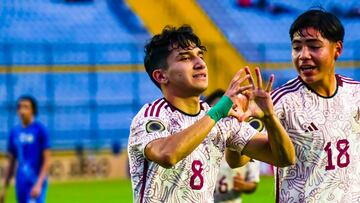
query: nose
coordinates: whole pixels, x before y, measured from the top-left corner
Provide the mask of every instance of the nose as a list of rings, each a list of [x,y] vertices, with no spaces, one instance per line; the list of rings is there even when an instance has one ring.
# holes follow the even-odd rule
[[[300,54],[299,59],[302,60],[310,59],[311,57],[310,58],[310,54],[309,50],[307,46],[304,46],[301,50],[299,54]]]
[[[206,68],[206,64],[205,62],[201,57],[197,56],[196,56],[194,60],[195,66],[194,64],[194,69],[202,69]]]

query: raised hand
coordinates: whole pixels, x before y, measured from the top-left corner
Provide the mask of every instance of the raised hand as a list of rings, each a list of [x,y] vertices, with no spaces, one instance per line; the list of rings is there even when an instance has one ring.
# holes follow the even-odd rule
[[[261,73],[259,68],[257,66],[255,69],[255,73],[257,78],[257,82],[256,86],[252,76],[249,68],[245,66],[245,71],[248,76],[249,74],[249,81],[252,86],[252,87],[251,91],[243,91],[242,93],[248,100],[248,105],[246,110],[242,115],[240,118],[241,122],[249,118],[250,117],[255,117],[261,119],[265,117],[270,116],[274,114],[273,105],[270,94],[272,87],[274,79],[274,75],[271,75],[265,89],[263,88],[262,81]]]
[[[251,75],[245,74],[247,75],[243,76],[241,75],[246,72],[243,68],[236,73],[231,82],[225,94],[227,96],[231,99],[234,104],[232,108],[229,112],[229,116],[232,116],[240,120],[244,113],[244,112],[247,108],[248,103],[247,99],[242,96],[243,92],[247,91],[253,87],[253,84],[246,85],[242,85],[243,82],[249,79]]]

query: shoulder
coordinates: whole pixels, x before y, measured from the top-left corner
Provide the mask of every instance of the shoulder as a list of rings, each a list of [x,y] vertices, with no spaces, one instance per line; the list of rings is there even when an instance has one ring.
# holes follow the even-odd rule
[[[343,76],[343,75],[336,74],[336,78],[339,86],[347,87],[351,87],[358,88],[360,85],[360,81],[355,80],[351,78]]]
[[[300,78],[298,77],[297,77],[293,79],[288,81],[288,82],[283,85],[282,85],[271,92],[271,98],[275,106],[282,98],[283,98],[294,92],[298,91],[304,85]]]
[[[160,98],[150,103],[144,105],[139,111],[133,119],[132,123],[132,127],[133,126],[139,125],[139,123],[143,123],[146,120],[158,120],[164,116],[165,111],[171,109],[171,108],[168,104],[164,98]]]

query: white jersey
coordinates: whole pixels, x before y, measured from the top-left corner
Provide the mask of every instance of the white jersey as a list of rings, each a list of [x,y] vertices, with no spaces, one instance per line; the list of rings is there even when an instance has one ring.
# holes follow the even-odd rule
[[[250,182],[254,182],[258,183],[260,179],[260,161],[252,160],[242,167],[233,169],[229,167],[224,157],[218,175],[214,196],[216,203],[240,203],[242,202],[241,198],[241,194],[233,190],[233,184],[234,178],[239,172],[245,180],[245,181]]]
[[[236,151],[242,151],[243,148],[257,131],[251,127],[248,123],[240,123],[235,119],[231,118],[227,118],[220,120],[203,141],[193,152],[170,169],[164,168],[154,162],[147,160],[144,154],[144,150],[147,144],[156,139],[167,137],[179,132],[187,128],[205,116],[210,108],[206,103],[201,103],[201,110],[198,115],[188,115],[176,109],[164,99],[159,99],[150,104],[145,105],[135,117],[132,122],[128,146],[129,160],[134,202],[184,203],[185,202],[201,203],[206,202],[213,202],[213,195],[219,167],[226,147]]]
[[[360,86],[360,82],[336,74],[337,82],[337,89],[334,95],[330,97],[323,97],[319,95],[306,85],[299,77],[290,81],[272,92],[272,98],[277,115],[290,136],[295,148],[297,161],[295,165],[289,167],[279,168],[276,171],[276,198],[277,202],[317,202],[335,202],[339,203],[356,202],[360,202]]]

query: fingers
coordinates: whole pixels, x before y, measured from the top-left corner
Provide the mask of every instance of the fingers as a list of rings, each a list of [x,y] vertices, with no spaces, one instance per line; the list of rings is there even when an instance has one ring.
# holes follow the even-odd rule
[[[235,75],[232,80],[232,83],[234,83],[240,79],[243,72],[243,69],[242,69],[238,71]]]
[[[247,90],[252,88],[254,86],[252,85],[248,85],[246,86],[239,86],[237,90],[236,89],[236,94],[242,93],[243,92]]]
[[[274,80],[274,74],[272,74],[271,73],[270,78],[267,84],[265,91],[269,93],[271,92]]]
[[[261,73],[259,67],[257,67],[255,68],[255,72],[257,79],[257,88],[259,89],[263,89],[262,78]]]
[[[255,89],[255,85],[254,80],[251,73],[250,68],[247,66],[245,66],[245,71],[248,76],[249,74],[249,83],[254,87],[251,89]]]
[[[250,117],[252,116],[252,114],[250,110],[248,110],[242,114],[238,120],[241,122],[242,122],[246,120]]]

